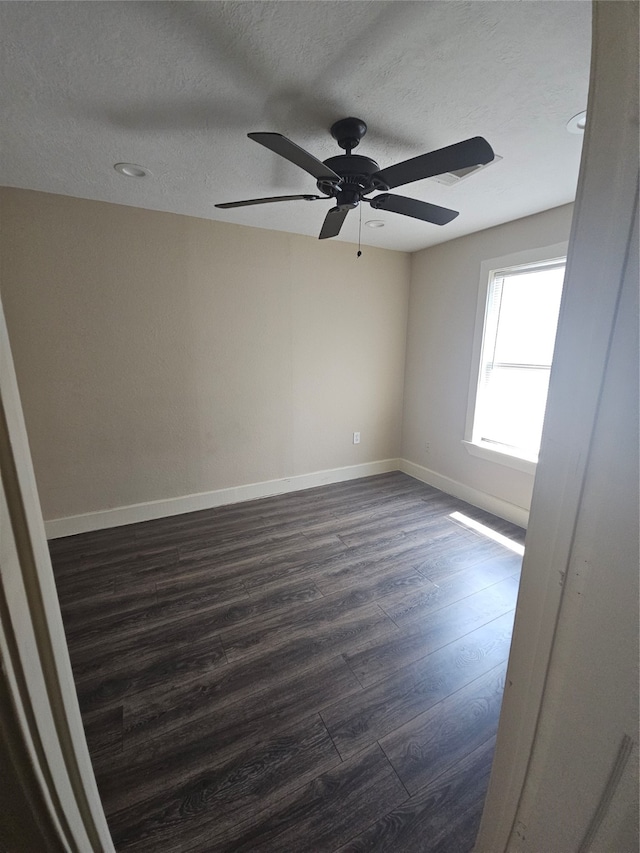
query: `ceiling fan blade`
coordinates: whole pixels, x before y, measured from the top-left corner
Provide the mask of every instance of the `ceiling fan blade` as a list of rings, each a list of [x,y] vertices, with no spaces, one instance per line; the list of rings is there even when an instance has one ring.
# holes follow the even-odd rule
[[[370,199],[371,208],[380,209],[408,216],[438,225],[446,224],[458,216],[459,212],[411,198],[385,193]]]
[[[319,237],[319,239],[325,239],[337,236],[340,231],[345,218],[350,208],[346,208],[334,207],[329,210],[325,218]]]
[[[327,196],[309,195],[287,195],[289,196],[269,197],[256,199],[252,199],[234,202],[216,204],[215,208],[225,209],[283,201],[298,200],[305,200],[309,201],[314,200],[327,199]]]
[[[483,165],[492,161],[495,155],[489,143],[483,137],[474,137],[466,140],[399,163],[377,172],[373,177],[379,180],[389,189],[418,180],[478,165]]]
[[[339,175],[301,147],[279,133],[267,132],[252,132],[247,135],[252,139],[301,168],[319,180],[337,181],[341,180]]]

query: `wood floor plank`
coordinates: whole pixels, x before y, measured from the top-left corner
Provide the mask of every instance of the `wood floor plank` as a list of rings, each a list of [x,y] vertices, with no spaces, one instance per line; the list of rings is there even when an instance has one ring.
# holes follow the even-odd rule
[[[487,789],[495,741],[493,737],[410,799],[375,822],[367,830],[344,845],[335,853],[416,853],[472,853]]]
[[[88,547],[80,548],[75,560],[76,572],[65,573],[64,567],[59,573],[61,581],[68,580],[72,586],[89,583],[96,577],[106,576],[114,577],[134,564],[138,572],[145,570],[157,571],[164,567],[173,567],[178,559],[178,549],[173,545],[160,545],[152,544],[146,548],[139,548],[136,543],[134,547],[127,540],[116,544],[111,549],[106,541],[99,549]]]
[[[262,558],[290,552],[296,552],[308,545],[303,533],[291,530],[291,526],[288,522],[284,527],[266,530],[264,524],[255,530],[243,532],[238,537],[238,532],[231,532],[225,537],[192,538],[180,546],[179,551],[180,571],[189,570],[221,564],[239,564],[248,559],[253,562],[258,554]]]
[[[249,596],[242,585],[224,589],[205,587],[196,593],[191,588],[186,594],[180,590],[169,593],[165,590],[159,591],[154,583],[152,588],[133,596],[130,589],[120,595],[116,593],[107,601],[100,597],[100,601],[88,606],[84,611],[78,605],[72,613],[64,611],[67,639],[70,644],[78,643],[82,650],[77,653],[79,660],[97,647],[104,647],[111,637],[127,638],[131,641],[149,636],[149,632],[160,629],[164,626],[173,626],[183,620],[206,613],[225,613],[244,600],[249,600]],[[219,624],[221,628],[227,623],[222,617]],[[124,598],[125,606],[119,607],[119,601]]]
[[[232,663],[247,663],[254,658],[263,664],[267,658],[275,670],[292,666],[307,668],[321,660],[341,652],[345,653],[366,643],[397,632],[397,627],[376,604],[353,608],[351,612],[333,620],[319,622],[312,631],[302,618],[295,618],[287,625],[288,631],[274,631],[272,637],[266,637],[264,643],[260,632],[253,632],[246,638],[247,645],[243,647],[239,636],[239,645],[227,651],[227,645],[223,646]]]
[[[499,665],[380,740],[380,744],[407,790],[412,795],[460,761],[469,753],[496,735],[504,687],[506,665],[506,660]]]
[[[151,619],[147,627],[142,618],[132,624],[127,621],[127,631],[114,629],[110,634],[104,633],[102,646],[96,648],[94,644],[73,643],[73,660],[77,677],[82,678],[86,675],[92,676],[99,672],[108,675],[113,672],[128,667],[130,659],[133,663],[146,659],[153,660],[167,651],[188,647],[190,643],[209,640],[212,646],[219,647],[219,627],[207,619],[207,612],[197,611],[182,619],[176,619],[165,625],[162,621],[155,623]],[[150,607],[149,611],[154,612],[155,607]]]
[[[220,853],[274,853],[278,851],[313,851],[319,853],[332,850],[361,827],[366,826],[374,815],[396,807],[408,799],[407,793],[392,770],[379,746],[374,745],[343,764],[321,775],[308,785],[276,804],[274,809],[260,815],[249,827],[240,826],[226,844],[220,848]]]
[[[256,588],[270,583],[301,579],[301,571],[307,566],[326,559],[335,554],[344,552],[346,547],[337,536],[330,536],[311,544],[307,542],[303,547],[275,553],[275,550],[265,556],[258,552],[258,556],[246,554],[237,559],[228,558],[214,568],[216,579],[232,578],[243,582],[249,592]],[[206,561],[201,568],[195,568],[188,562],[178,564],[172,579],[181,580],[187,575],[192,583],[199,578],[206,580],[212,576],[212,564]]]
[[[405,666],[460,638],[483,625],[515,608],[518,586],[516,578],[508,578],[498,583],[441,608],[436,597],[429,603],[433,606],[425,613],[414,612],[411,620],[403,624],[400,633],[391,635],[373,644],[369,643],[366,648],[345,654],[345,659],[364,688],[384,679]]]
[[[150,606],[156,602],[156,583],[152,580],[131,578],[126,584],[115,578],[107,578],[101,581],[95,580],[84,587],[76,587],[69,593],[62,587],[58,587],[61,598],[61,609],[66,620],[65,625],[68,633],[75,625],[86,626],[93,624],[94,620],[103,617],[117,617],[128,611],[138,609],[142,606]]]
[[[190,586],[186,590],[175,586],[157,588],[155,602],[149,606],[140,607],[121,614],[109,614],[93,619],[90,624],[75,625],[68,635],[70,639],[81,633],[84,655],[94,646],[104,646],[106,632],[125,634],[131,639],[149,637],[151,632],[166,628],[173,630],[184,620],[189,620],[189,631],[193,629],[196,619],[205,620],[209,631],[217,632],[232,625],[241,624],[249,620],[288,609],[295,602],[304,602],[322,598],[322,594],[314,583],[307,581],[284,585],[266,595],[252,596],[236,587],[221,592],[217,586],[195,590]]]
[[[77,614],[85,625],[90,618],[86,613],[87,606],[93,604],[99,611],[101,607],[109,607],[115,596],[115,581],[113,577],[99,578],[95,577],[87,585],[75,587],[55,579],[62,614],[69,620]],[[127,591],[120,601],[123,608],[139,606],[139,602]],[[147,588],[147,594],[155,597],[155,583]]]
[[[386,735],[508,658],[513,618],[513,614],[506,614],[455,642],[402,669],[383,681],[377,683],[354,696],[341,700],[323,711],[323,718],[342,759],[350,756]]]
[[[92,666],[89,660],[83,668],[72,659],[72,664],[80,706],[83,711],[112,708],[121,704],[124,698],[141,692],[153,690],[169,680],[174,686],[198,678],[226,665],[226,658],[219,638],[215,636],[196,641],[185,642],[182,646],[169,642],[165,644],[161,652],[157,650],[144,655],[134,650],[126,656],[122,654],[116,659],[103,658],[100,665]]]
[[[83,720],[84,729],[89,749],[94,761],[98,762],[100,755],[106,755],[109,764],[115,756],[122,752],[123,746],[123,722],[124,712],[123,705],[105,710],[101,709],[91,714],[85,714]]]
[[[385,631],[389,623],[380,621],[380,610],[374,606],[372,618],[369,612],[360,612],[358,619],[345,624],[342,631],[328,630],[326,635],[283,646],[273,653],[210,669],[198,677],[167,678],[162,681],[152,681],[148,686],[137,684],[137,690],[126,690],[127,682],[122,689],[117,680],[114,686],[104,684],[105,695],[101,696],[98,686],[87,697],[82,690],[78,693],[87,707],[95,707],[95,703],[114,704],[125,696],[128,704],[135,701],[139,707],[146,705],[151,715],[170,715],[171,708],[184,709],[187,719],[192,708],[205,704],[221,707],[243,700],[272,686],[277,686],[309,671],[321,671],[322,663],[332,659],[344,649],[354,647],[367,636],[378,637],[381,623]],[[331,702],[331,687],[326,685],[327,696]],[[295,694],[290,695],[295,702]]]
[[[335,643],[330,634],[339,635],[354,644],[363,618],[365,627],[375,626],[379,636],[398,632],[397,626],[375,603],[375,589],[351,589],[343,593],[325,596],[321,599],[293,608],[284,616],[274,615],[256,621],[249,626],[238,626],[221,631],[220,635],[228,660],[232,662],[251,655],[271,653],[282,647],[311,642],[316,644]]]
[[[315,582],[324,594],[345,590],[358,585],[370,577],[385,577],[398,572],[409,572],[417,584],[422,577],[427,588],[433,584],[414,568],[420,561],[420,555],[423,545],[408,537],[402,537],[384,545],[359,546],[337,555],[323,562],[309,567]]]
[[[514,567],[518,564],[518,555],[506,555],[504,547],[496,543],[482,539],[475,542],[468,539],[464,540],[453,534],[451,541],[445,544],[437,542],[425,554],[425,558],[415,568],[429,580],[437,584],[458,572],[472,568],[479,563],[497,557],[508,557],[514,561]]]
[[[321,718],[317,715],[293,727],[287,734],[277,736],[251,748],[224,764],[211,769],[208,744],[202,743],[197,762],[190,753],[186,758],[178,754],[173,762],[164,764],[163,773],[141,779],[138,788],[123,790],[116,780],[102,781],[101,794],[111,817],[110,826],[116,847],[120,844],[123,850],[158,849],[172,841],[187,842],[195,822],[197,835],[206,830],[209,839],[215,839],[215,833],[228,830],[248,816],[257,803],[274,802],[340,763],[339,758]]]
[[[399,514],[395,518],[376,515],[369,519],[366,523],[362,522],[356,525],[352,525],[350,529],[340,529],[339,536],[342,542],[350,548],[360,545],[367,545],[383,541],[388,541],[398,537],[398,535],[417,531],[427,534],[434,539],[445,535],[451,531],[454,525],[452,521],[446,517],[430,517],[426,506]]]
[[[337,699],[359,692],[362,688],[342,657],[334,657],[307,670],[292,674],[287,671],[283,680],[270,679],[259,690],[253,684],[249,690],[239,691],[234,702],[226,701],[220,705],[206,690],[206,685],[193,684],[179,695],[173,694],[158,701],[137,695],[126,700],[123,707],[122,732],[122,764],[135,773],[135,765],[162,759],[170,752],[187,748],[192,744],[215,735],[217,755],[226,761],[227,753],[237,749],[238,744],[257,735],[272,735]]]
[[[476,563],[465,570],[458,571],[446,578],[440,580],[437,584],[388,597],[381,606],[400,628],[419,619],[427,618],[430,613],[439,608],[458,601],[510,577],[517,578],[518,572],[513,570],[520,562],[509,557],[501,556]]]

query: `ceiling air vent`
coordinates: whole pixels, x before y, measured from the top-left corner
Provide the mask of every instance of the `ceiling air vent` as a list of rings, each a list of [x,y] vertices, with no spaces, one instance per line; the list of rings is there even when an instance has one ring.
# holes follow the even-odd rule
[[[445,173],[432,177],[432,180],[447,186],[452,186],[457,184],[468,177],[486,168],[491,165],[496,163],[503,158],[496,154],[493,160],[486,164],[473,166],[450,172]]]

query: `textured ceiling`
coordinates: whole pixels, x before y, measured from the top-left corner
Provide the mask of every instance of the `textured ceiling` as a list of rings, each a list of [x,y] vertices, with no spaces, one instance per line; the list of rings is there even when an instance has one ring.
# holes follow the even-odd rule
[[[313,178],[246,137],[248,131],[274,131],[284,134],[322,160],[341,152],[327,130],[334,120],[353,114],[367,121],[370,130],[357,152],[370,156],[382,167],[476,135],[483,135],[502,159],[451,188],[426,179],[399,189],[399,193],[462,211],[456,220],[441,227],[363,206],[362,219],[384,219],[384,229],[362,228],[362,243],[412,251],[574,200],[582,138],[566,131],[567,120],[586,107],[589,68],[591,7],[588,0],[540,0],[533,2],[490,0],[351,1],[137,2],[0,2],[0,145],[0,184],[100,200],[316,236],[331,202],[298,202],[220,211],[214,203],[263,196],[317,192]],[[121,161],[143,164],[153,174],[141,181],[122,177],[112,167]],[[359,212],[350,212],[339,239],[357,242]]]

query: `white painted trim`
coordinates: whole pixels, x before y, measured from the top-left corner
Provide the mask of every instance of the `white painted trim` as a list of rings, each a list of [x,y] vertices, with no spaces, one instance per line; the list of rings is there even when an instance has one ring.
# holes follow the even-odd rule
[[[529,514],[527,510],[497,497],[481,491],[434,471],[401,458],[400,463],[400,470],[405,473],[442,491],[459,498],[472,505],[478,507],[518,525],[527,528]]]
[[[477,443],[463,439],[462,443],[469,454],[519,471],[533,475],[536,474],[537,460],[529,459],[511,454],[501,452],[484,443]]]
[[[548,401],[532,504],[512,645],[491,778],[475,849],[477,853],[505,853],[526,848],[515,836],[519,824],[526,827],[530,816],[521,812],[522,794],[530,780],[531,758],[537,742],[539,720],[559,623],[566,617],[561,606],[564,586],[560,581],[570,564],[600,396],[626,263],[638,192],[637,127],[637,96],[638,9],[636,3],[615,3],[596,0],[593,5],[593,42],[587,120]]]
[[[45,526],[48,540],[98,530],[238,503],[399,470],[421,481],[526,528],[528,520],[527,510],[403,459],[387,459],[358,465],[326,470],[274,480],[236,486],[230,488],[125,506],[46,521]]]
[[[577,853],[590,853],[593,849],[593,844],[615,797],[626,768],[637,744],[629,734],[625,733],[622,738],[613,766],[601,795],[596,809],[588,826]]]
[[[13,788],[29,792],[32,815],[21,813],[18,824],[12,830],[15,838],[30,836],[29,825],[39,824],[45,849],[79,853],[113,853],[114,849],[97,788],[84,733],[45,534],[23,416],[3,312],[0,303],[0,700],[0,739],[12,732],[10,766],[1,768],[6,777],[5,794]]]
[[[257,499],[399,470],[400,459],[387,459],[362,464],[331,469],[262,482],[237,486],[229,488],[124,506],[45,521],[46,538],[51,539],[97,530],[115,527]]]
[[[492,275],[495,271],[510,267],[543,262],[567,257],[568,240],[551,245],[531,248],[499,257],[481,261],[480,269],[470,375],[464,437],[465,441],[477,444],[474,427],[476,405],[481,382],[480,367],[481,363],[489,287]]]

